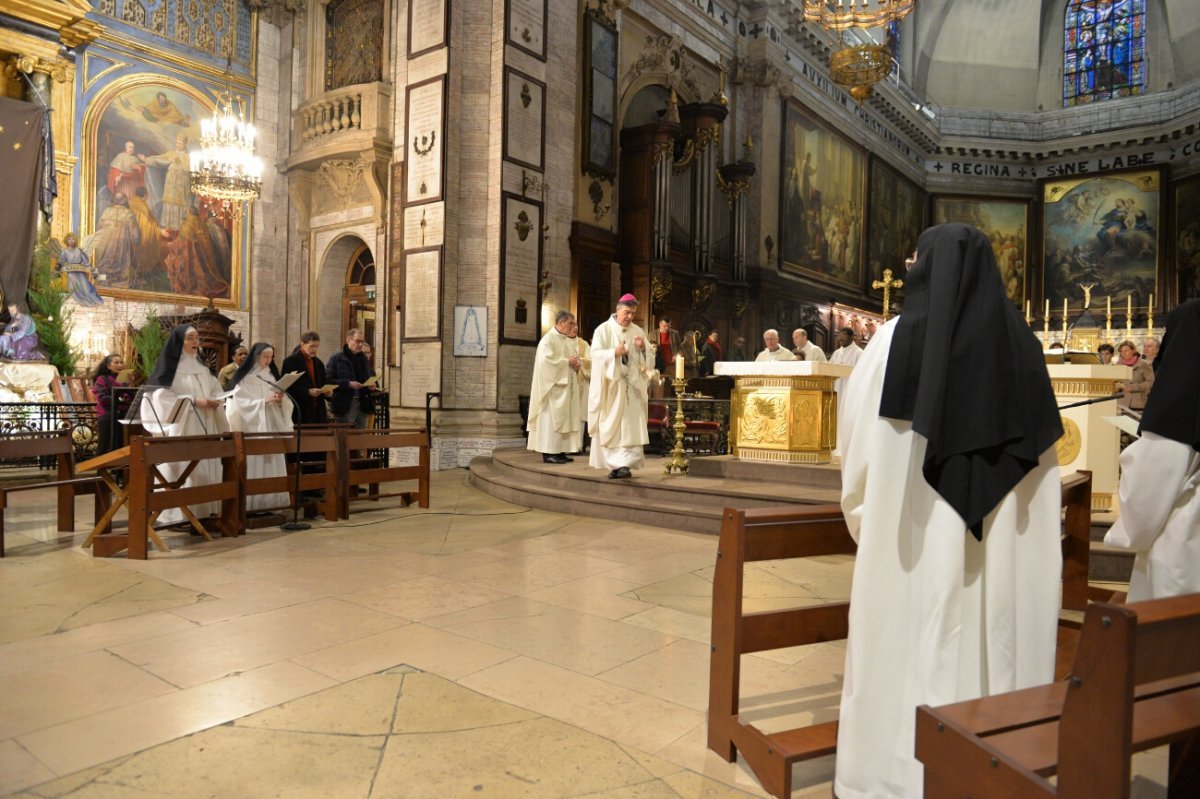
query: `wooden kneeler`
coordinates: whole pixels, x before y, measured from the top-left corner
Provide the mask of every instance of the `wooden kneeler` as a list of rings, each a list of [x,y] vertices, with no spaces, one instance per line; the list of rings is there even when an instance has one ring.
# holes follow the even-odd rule
[[[831,504],[783,509],[725,510],[714,576],[710,669],[708,733],[708,747],[731,763],[739,752],[767,792],[777,797],[790,796],[792,764],[836,752],[837,721],[768,734],[738,718],[741,654],[838,640],[847,638],[849,602],[841,602],[809,607],[751,613],[743,613],[744,564],[757,561],[855,553],[857,548],[846,527],[840,506]]]

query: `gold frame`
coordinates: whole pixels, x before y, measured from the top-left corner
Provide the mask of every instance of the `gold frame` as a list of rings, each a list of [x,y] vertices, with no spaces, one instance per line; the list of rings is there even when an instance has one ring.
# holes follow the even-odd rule
[[[94,201],[97,168],[96,151],[99,122],[104,113],[121,93],[131,88],[146,86],[164,86],[185,94],[211,112],[216,106],[215,99],[205,94],[201,89],[169,75],[157,74],[139,74],[117,79],[100,89],[84,113],[81,128],[81,142],[79,196],[80,217],[79,234],[81,242],[95,232]],[[213,305],[220,308],[241,309],[242,274],[250,253],[244,253],[244,229],[252,227],[253,207],[251,203],[235,220],[232,232],[230,299],[213,298]],[[115,288],[96,287],[103,296],[121,299],[160,303],[174,302],[189,305],[207,305],[208,297],[200,296]],[[242,100],[252,100],[252,96]]]

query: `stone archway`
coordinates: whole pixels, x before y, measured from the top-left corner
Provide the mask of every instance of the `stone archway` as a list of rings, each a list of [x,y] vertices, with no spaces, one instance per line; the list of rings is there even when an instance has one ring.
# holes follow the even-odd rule
[[[327,248],[321,259],[312,309],[312,319],[313,327],[321,337],[323,359],[340,349],[344,342],[345,334],[343,327],[343,298],[346,290],[347,270],[354,256],[365,248],[369,252],[371,246],[356,234],[345,234],[334,240]]]

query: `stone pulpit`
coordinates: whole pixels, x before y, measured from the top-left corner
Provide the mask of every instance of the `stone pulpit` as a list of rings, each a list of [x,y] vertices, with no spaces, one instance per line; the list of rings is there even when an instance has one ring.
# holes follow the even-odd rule
[[[1079,470],[1090,470],[1093,476],[1092,511],[1107,512],[1115,510],[1120,449],[1120,431],[1104,418],[1119,415],[1117,399],[1067,409],[1061,412],[1064,434],[1055,447],[1062,473],[1067,474]],[[1056,400],[1060,406],[1113,394],[1120,383],[1132,378],[1132,368],[1120,365],[1051,364],[1047,366]]]
[[[731,398],[729,437],[731,451],[738,459],[786,463],[829,463],[837,441],[837,405],[834,382],[851,374],[852,367],[821,362],[792,361],[788,362],[717,362],[714,373],[734,377],[735,383]]]

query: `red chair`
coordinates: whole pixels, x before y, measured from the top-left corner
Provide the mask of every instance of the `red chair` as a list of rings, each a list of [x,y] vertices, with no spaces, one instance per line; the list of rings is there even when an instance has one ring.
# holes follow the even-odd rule
[[[685,420],[684,447],[688,450],[690,438],[692,444],[690,448],[693,453],[717,454],[721,428],[719,422],[713,421]],[[673,422],[667,406],[661,403],[651,402],[648,405],[648,418],[647,425],[652,451],[662,455],[668,450],[667,441],[672,438]],[[703,447],[697,446],[703,442]]]

